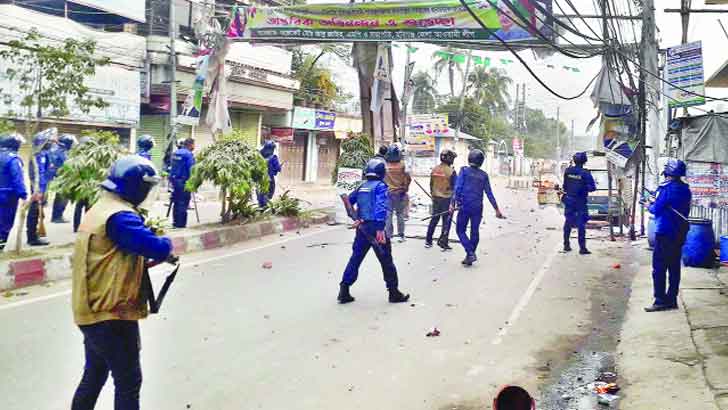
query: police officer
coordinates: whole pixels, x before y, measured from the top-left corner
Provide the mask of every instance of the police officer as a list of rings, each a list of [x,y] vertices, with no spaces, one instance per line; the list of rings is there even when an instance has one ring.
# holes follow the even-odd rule
[[[580,249],[579,253],[583,255],[587,255],[591,253],[586,246],[586,224],[589,218],[587,203],[588,193],[596,190],[595,182],[590,172],[582,167],[587,161],[587,154],[584,152],[576,152],[573,157],[574,166],[566,168],[563,179],[563,189],[564,193],[563,197],[565,221],[563,231],[563,248],[564,252],[569,252],[572,250],[570,244],[570,237],[572,228],[576,227],[578,231],[578,241]]]
[[[154,140],[152,136],[147,134],[145,134],[138,137],[137,142],[137,155],[142,157],[151,161],[151,152],[155,144]]]
[[[451,221],[451,214],[448,212],[456,184],[457,174],[452,166],[457,155],[456,153],[448,149],[444,149],[440,154],[441,163],[432,170],[430,177],[430,185],[432,200],[432,217],[429,224],[426,236],[425,245],[426,248],[431,248],[434,234],[437,224],[442,216],[442,229],[438,244],[443,250],[448,250],[452,249],[448,244]]]
[[[686,175],[686,164],[682,161],[670,158],[665,165],[663,173],[665,180],[658,188],[656,199],[652,200],[649,210],[655,217],[655,242],[652,260],[653,272],[654,304],[644,310],[648,312],[653,312],[674,309],[678,308],[677,299],[681,275],[681,265],[682,249],[689,227],[687,220],[690,211],[691,193],[689,186],[680,178]],[[666,275],[669,270],[669,286],[666,293]]]
[[[84,339],[85,363],[83,375],[72,401],[72,410],[92,410],[110,372],[114,380],[116,409],[138,409],[142,379],[140,360],[140,335],[138,321],[148,316],[147,300],[141,292],[145,258],[159,261],[170,260],[173,245],[169,238],[156,236],[145,224],[137,209],[160,179],[152,163],[136,155],[130,155],[117,160],[111,168],[108,177],[101,185],[103,191],[99,199],[86,215],[75,243],[73,268],[72,275],[72,307],[75,324],[79,326]]]
[[[70,134],[61,134],[56,144],[54,144],[55,149],[51,149],[49,154],[53,166],[50,174],[50,180],[54,179],[58,171],[64,164],[67,158],[69,152],[77,142],[76,137]],[[51,222],[56,223],[66,223],[69,222],[62,217],[64,213],[68,202],[69,201],[56,193],[53,203]]]
[[[40,238],[38,229],[39,221],[42,217],[42,211],[41,207],[44,206],[45,195],[49,181],[50,169],[52,167],[49,150],[57,134],[57,128],[51,128],[40,132],[35,135],[32,142],[34,154],[29,169],[29,176],[31,188],[31,202],[26,220],[27,228],[27,238],[29,246],[45,246],[50,243],[44,239]]]
[[[185,190],[185,185],[191,174],[191,169],[195,162],[193,153],[195,144],[194,139],[188,138],[183,142],[181,147],[176,150],[172,158],[170,173],[169,178],[172,188],[173,218],[173,226],[176,228],[185,228],[187,224],[187,214],[189,205],[191,198],[191,193]]]
[[[0,249],[4,249],[6,243],[14,222],[18,206],[18,199],[27,199],[27,192],[24,181],[23,172],[23,162],[17,153],[22,143],[24,143],[24,138],[18,134],[9,133],[0,135]]]
[[[385,223],[387,214],[388,194],[387,185],[382,181],[386,173],[385,163],[377,159],[371,159],[365,170],[366,181],[349,195],[348,199],[352,206],[356,206],[356,211],[350,215],[355,219],[356,236],[352,247],[353,252],[343,274],[338,299],[341,304],[351,303],[355,300],[350,293],[350,288],[357,280],[359,268],[370,248],[374,248],[375,254],[380,263],[385,281],[389,294],[389,303],[401,303],[409,300],[410,295],[401,293],[398,288],[398,280],[397,271],[393,261],[391,243],[390,239],[385,232]]]
[[[483,151],[479,149],[472,149],[468,156],[469,166],[462,168],[457,178],[452,209],[459,209],[456,222],[456,231],[466,253],[466,257],[461,263],[466,266],[471,266],[477,259],[476,253],[479,242],[479,229],[483,216],[483,195],[487,195],[488,199],[495,211],[497,219],[505,219],[499,208],[491,188],[488,174],[481,169],[485,159]],[[470,223],[470,236],[465,232]]]
[[[401,161],[402,158],[400,149],[395,143],[389,146],[385,157],[386,165],[386,174],[384,182],[388,187],[389,202],[386,223],[386,232],[388,237],[392,238],[394,234],[394,221],[395,214],[397,219],[397,232],[400,242],[404,241],[405,237],[405,208],[407,204],[407,195],[411,182],[411,177],[405,168],[405,166]]]
[[[266,159],[269,179],[269,189],[267,193],[258,192],[257,195],[258,203],[261,208],[265,207],[274,196],[276,185],[275,177],[282,169],[277,155],[275,155],[275,150],[276,146],[274,141],[269,141],[265,142],[260,151],[261,156]]]

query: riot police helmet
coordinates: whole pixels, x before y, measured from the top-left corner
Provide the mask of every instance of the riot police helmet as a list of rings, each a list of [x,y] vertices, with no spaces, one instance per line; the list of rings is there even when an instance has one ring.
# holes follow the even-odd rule
[[[480,168],[483,164],[485,160],[485,155],[483,151],[479,149],[472,149],[469,154],[468,157],[468,161],[469,165],[473,167]]]
[[[388,148],[387,152],[385,156],[385,160],[388,162],[397,162],[401,161],[401,153],[400,149],[397,145],[393,144],[388,147]]]
[[[49,147],[51,142],[54,140],[57,135],[57,128],[49,128],[35,134],[32,141],[33,147],[36,150],[41,150]]]
[[[440,158],[441,162],[446,163],[444,164],[452,165],[457,155],[455,152],[449,149],[443,149],[440,154]]]
[[[381,180],[384,179],[386,172],[386,167],[385,162],[380,159],[375,158],[368,161],[365,171],[365,177],[368,179],[377,179]]]
[[[588,158],[586,152],[578,152],[573,155],[573,159],[574,163],[578,165],[582,165],[586,163]]]
[[[151,191],[159,182],[160,178],[152,162],[144,158],[137,155],[128,155],[117,160],[111,167],[106,180],[102,182],[101,187],[106,190],[116,194],[123,199],[136,207],[143,202]]]
[[[263,146],[260,151],[261,155],[265,158],[267,158],[273,155],[275,151],[276,145],[274,141],[272,140],[267,140],[263,145]]]
[[[378,150],[378,155],[384,158],[385,157],[386,157],[389,147],[385,145],[381,145]]]
[[[663,173],[665,176],[678,177],[682,177],[686,175],[686,166],[685,162],[680,160],[671,158],[666,163],[664,167]]]
[[[17,152],[22,144],[26,142],[23,136],[17,133],[7,133],[0,135],[0,149],[9,150],[15,152]]]
[[[61,134],[58,139],[58,143],[66,150],[70,150],[77,142],[77,139],[75,135],[69,134]]]
[[[139,136],[137,140],[137,145],[138,149],[144,151],[148,151],[150,150],[154,147],[155,143],[154,139],[151,135],[147,134],[146,134]]]

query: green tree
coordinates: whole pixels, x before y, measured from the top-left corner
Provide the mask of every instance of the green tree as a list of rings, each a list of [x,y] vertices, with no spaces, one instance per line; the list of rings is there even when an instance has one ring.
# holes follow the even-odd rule
[[[15,126],[13,122],[6,120],[0,119],[0,135],[6,133],[15,131]]]
[[[60,118],[69,115],[71,104],[87,114],[92,108],[104,108],[108,104],[102,99],[91,95],[89,87],[85,85],[84,80],[95,74],[96,67],[108,64],[108,59],[95,58],[96,43],[90,39],[81,41],[68,38],[58,45],[47,45],[37,31],[31,31],[22,39],[9,41],[4,49],[0,49],[0,58],[4,64],[4,76],[15,85],[14,90],[0,89],[0,94],[7,107],[15,98],[20,97],[20,106],[23,112],[5,112],[0,115],[24,119],[24,135],[28,141],[37,131],[42,120],[52,118]],[[22,230],[18,226],[17,231],[16,251],[20,252],[22,245],[21,236]],[[23,224],[28,207],[27,203],[21,210],[19,224]],[[32,151],[26,161],[27,166],[37,167],[33,160]],[[40,200],[37,196],[33,200]]]
[[[435,87],[433,78],[426,72],[420,71],[413,75],[411,79],[413,85],[412,102],[413,112],[416,114],[431,113],[435,109],[437,100],[437,91]]]
[[[447,70],[449,87],[450,93],[450,97],[455,97],[454,83],[456,74],[458,72],[462,78],[463,74],[463,71],[460,65],[462,61],[456,58],[456,49],[449,46],[443,51],[437,51],[433,54],[433,58],[435,61],[434,65],[435,75],[435,81],[436,83],[443,71]]]
[[[220,140],[205,148],[198,154],[196,163],[192,170],[192,174],[186,185],[185,189],[190,192],[196,192],[205,181],[210,181],[221,190],[223,200],[221,214],[222,222],[228,222],[235,219],[244,219],[252,217],[257,213],[257,209],[251,205],[253,191],[267,192],[269,188],[267,169],[267,163],[256,149],[247,144],[239,136],[233,135],[224,137]]]
[[[333,108],[334,104],[341,101],[342,94],[332,79],[332,74],[329,69],[316,66],[320,59],[326,55],[333,55],[349,64],[351,57],[351,46],[331,43],[320,46],[316,53],[308,53],[300,48],[294,49],[292,60],[292,74],[301,84],[300,88],[294,95],[295,102],[308,106],[316,106],[326,108]]]
[[[487,109],[492,113],[497,114],[505,113],[508,109],[510,99],[510,95],[508,91],[512,83],[512,79],[507,75],[505,71],[495,68],[487,68],[483,66],[476,66],[474,70],[468,76],[467,92],[476,102]]]
[[[539,158],[555,158],[556,150],[556,134],[557,126],[560,128],[559,133],[562,137],[566,135],[568,129],[563,123],[552,118],[547,118],[542,110],[526,108],[526,131],[523,135],[525,143],[525,152],[527,156]]]
[[[338,176],[338,169],[341,167],[355,168],[364,169],[367,163],[374,155],[374,151],[371,139],[367,134],[360,134],[358,135],[352,135],[341,143],[341,154],[336,164],[336,166],[332,174],[332,183],[335,183]]]
[[[119,144],[119,137],[115,132],[98,130],[96,131],[84,131],[81,135],[91,137],[88,141],[78,145],[71,149],[66,160],[51,183],[49,189],[74,202],[86,202],[90,207],[97,201],[99,193],[99,184],[106,178],[109,168],[118,158],[129,153]]]
[[[441,113],[447,113],[450,125],[453,128],[457,126],[461,117],[461,131],[478,138],[484,143],[492,139],[498,140],[512,137],[513,133],[513,129],[502,115],[494,115],[485,107],[477,103],[473,97],[465,97],[463,107],[462,114],[460,110],[459,98],[452,98],[438,107],[437,111]]]

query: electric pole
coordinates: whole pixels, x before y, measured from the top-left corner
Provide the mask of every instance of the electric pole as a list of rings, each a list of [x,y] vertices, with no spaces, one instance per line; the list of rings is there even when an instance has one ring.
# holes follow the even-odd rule
[[[410,43],[405,43],[406,51],[406,58],[405,75],[402,96],[403,101],[402,102],[403,107],[402,109],[401,132],[400,130],[401,139],[404,139],[406,131],[407,123],[407,118],[408,102],[411,97],[409,94],[412,92],[412,87],[408,85],[411,80],[412,69],[410,65],[411,56],[411,52]],[[408,94],[408,88],[410,92]]]
[[[519,95],[520,85],[518,82],[516,85],[515,101],[514,104],[513,116],[513,120],[514,128],[517,130],[521,129],[520,128],[520,114]]]
[[[557,160],[560,161],[562,157],[560,141],[560,107],[557,107],[556,116],[556,154]]]
[[[611,205],[613,193],[613,175],[611,162],[607,159],[608,187],[608,211],[607,215],[609,223],[610,241],[615,241],[614,228]],[[607,8],[607,0],[601,0],[600,2],[602,18],[602,34],[605,45],[609,46],[609,40]],[[603,56],[602,61],[603,66],[608,70],[609,65],[607,64],[607,60],[609,51],[607,50]],[[620,214],[624,211],[621,209]],[[611,76],[611,72],[607,74]]]
[[[169,125],[169,134],[172,139],[176,138],[175,135],[175,127],[177,112],[177,95],[176,72],[177,67],[175,42],[176,36],[176,25],[175,4],[175,0],[169,0],[169,30],[170,42],[169,46],[170,54],[170,65],[171,73],[169,85],[170,94]]]

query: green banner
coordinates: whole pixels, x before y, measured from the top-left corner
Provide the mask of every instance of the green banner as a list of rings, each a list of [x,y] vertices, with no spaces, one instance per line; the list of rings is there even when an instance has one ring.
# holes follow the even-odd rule
[[[544,25],[542,21],[549,21],[541,11],[551,11],[551,0],[465,0],[485,28],[477,22],[459,0],[415,0],[409,1],[375,2],[365,3],[319,4],[284,7],[237,7],[233,9],[227,36],[233,39],[256,41],[266,40],[270,41],[283,40],[342,42],[377,41],[422,41],[426,42],[471,41],[498,41],[498,37],[506,41],[531,41],[541,39],[532,32],[537,29],[543,34],[549,36],[551,32],[550,27]]]

